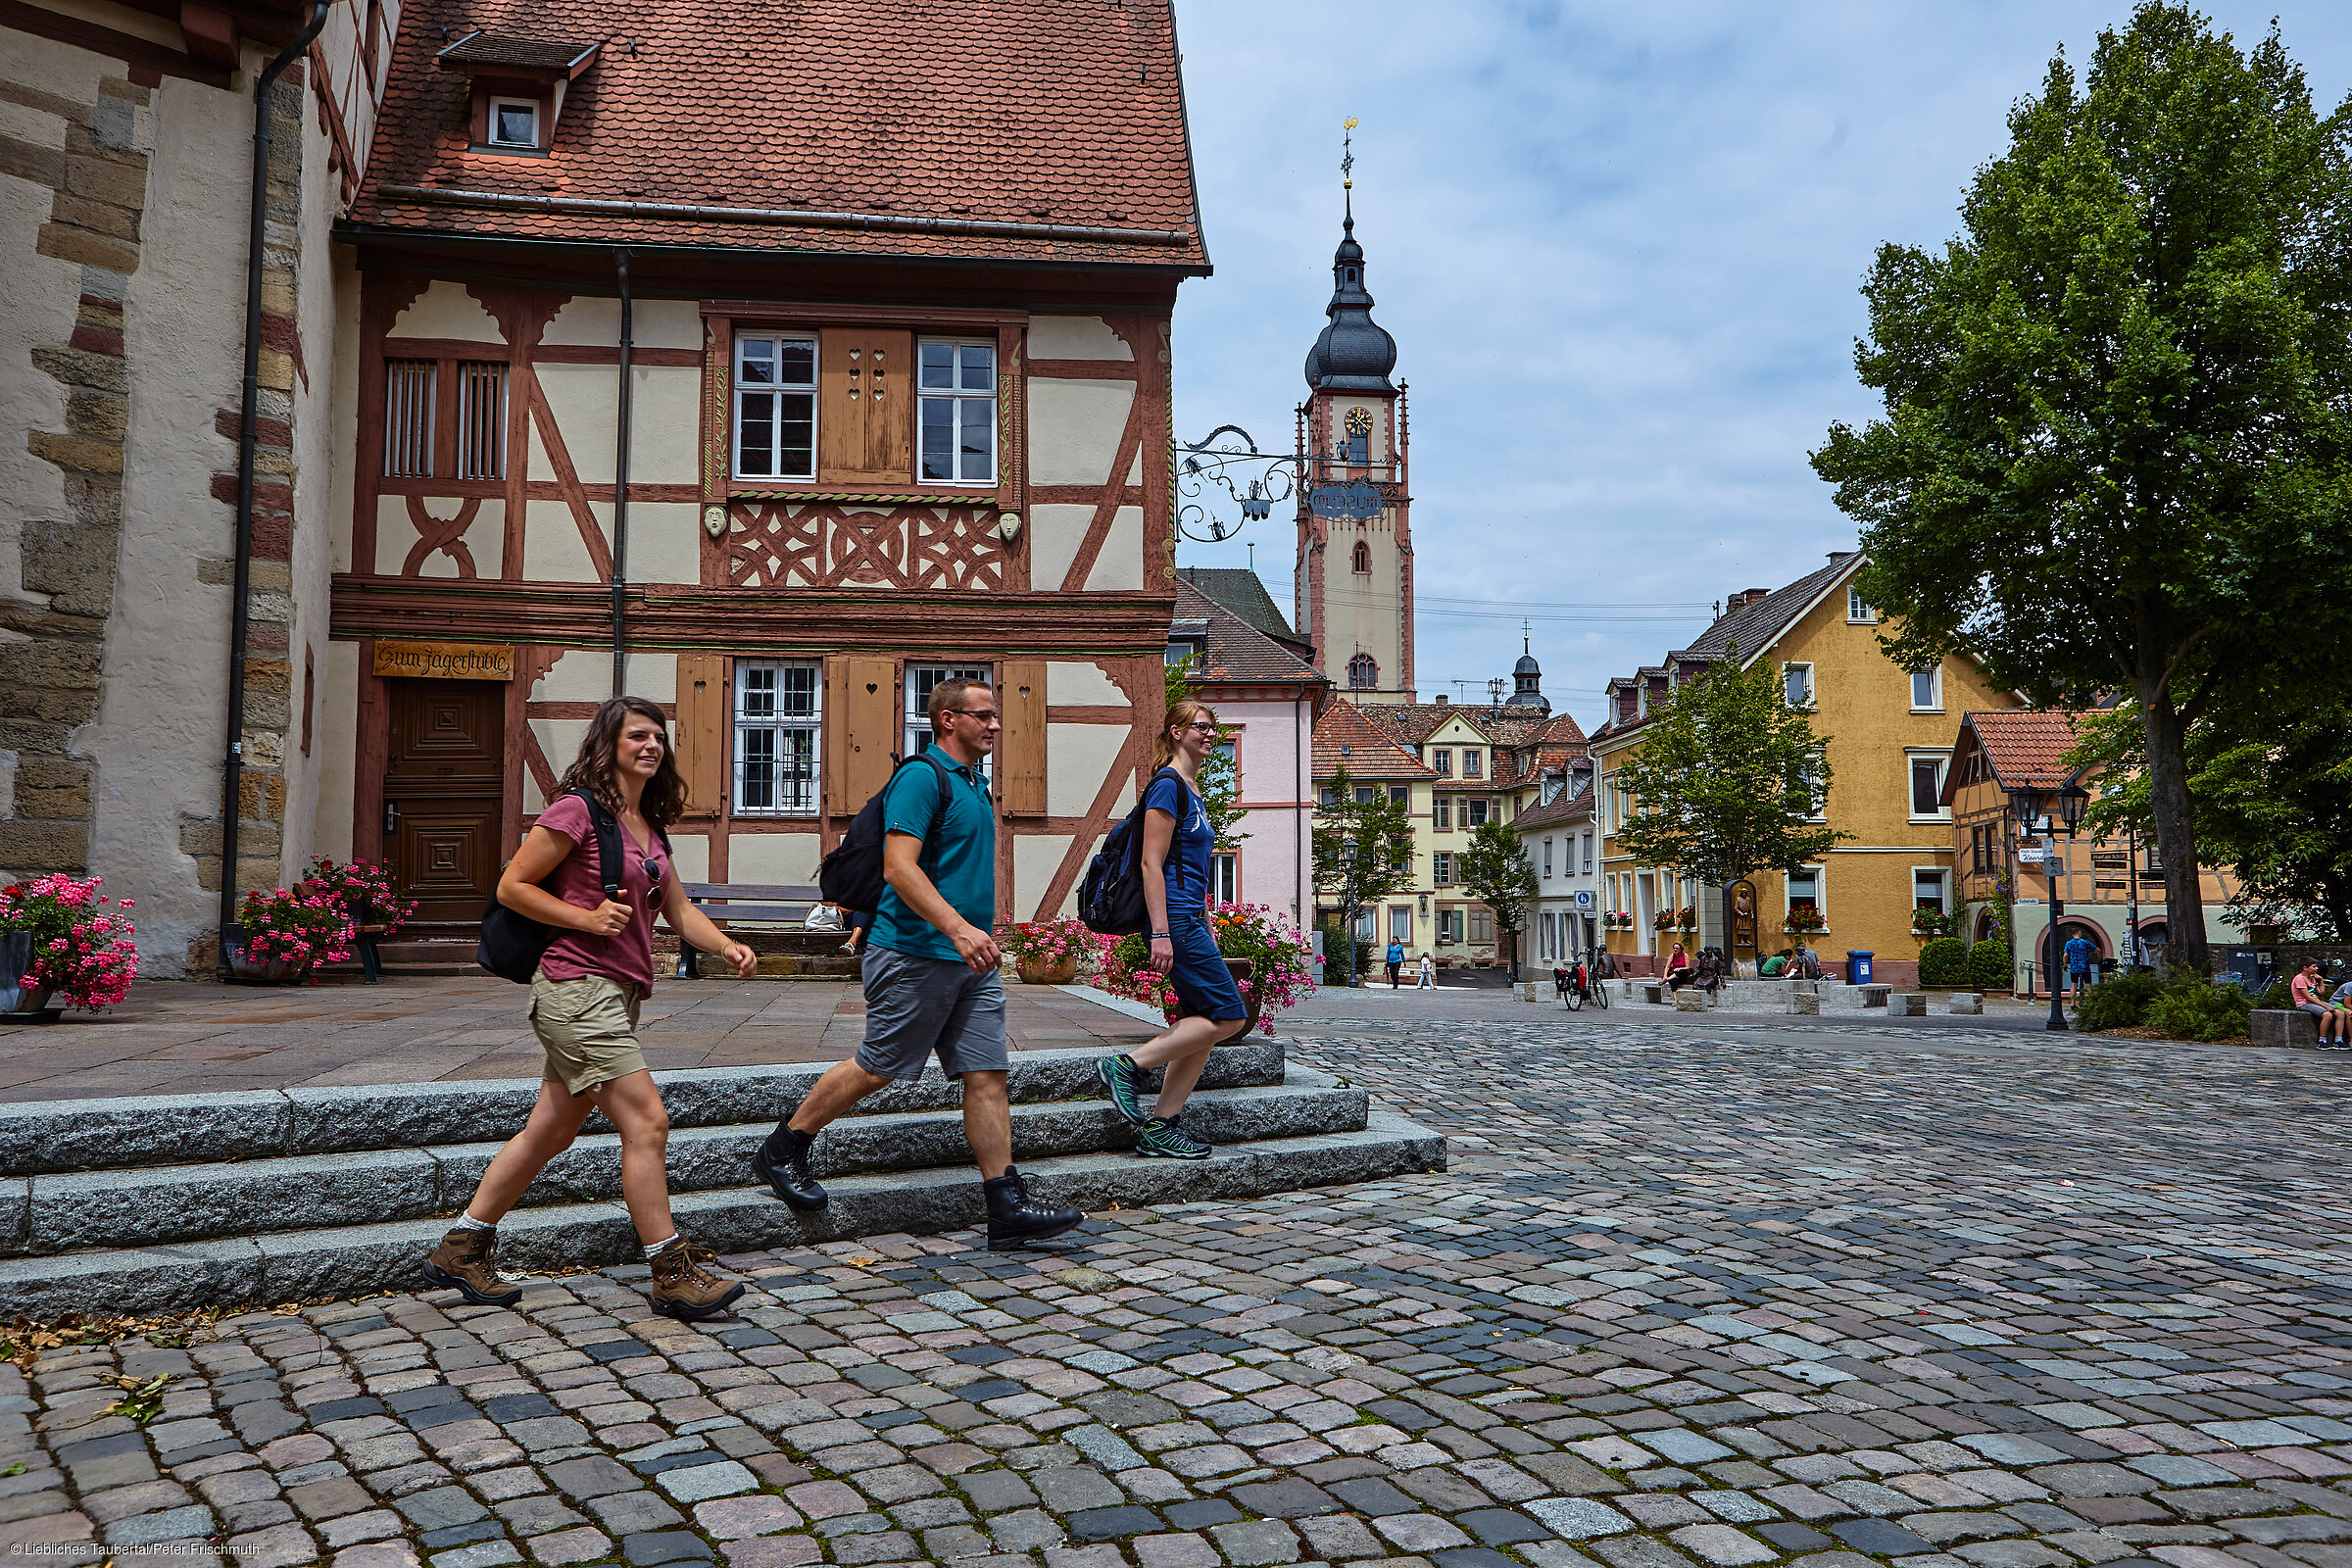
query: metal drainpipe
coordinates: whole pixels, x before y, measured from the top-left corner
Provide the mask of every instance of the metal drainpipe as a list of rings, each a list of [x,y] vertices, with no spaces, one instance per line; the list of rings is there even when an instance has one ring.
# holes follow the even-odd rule
[[[1305,747],[1312,743],[1300,723],[1300,704],[1295,699],[1293,704],[1295,734],[1294,761],[1295,767],[1295,830],[1298,836],[1295,869],[1297,886],[1294,904],[1295,921],[1300,934],[1310,934],[1313,928],[1312,911],[1307,903],[1305,867],[1311,855],[1311,830],[1304,794],[1305,782]]]
[[[278,76],[306,50],[324,25],[332,0],[314,0],[311,16],[302,28],[265,67],[256,81],[249,219],[249,244],[233,560],[232,607],[223,771],[218,974],[225,979],[229,968],[229,945],[237,920],[240,800],[258,417],[258,383],[268,199],[268,171],[272,139],[270,98]]]
[[[615,251],[620,298],[618,420],[615,471],[614,515],[612,549],[611,610],[613,664],[612,696],[625,695],[626,658],[624,635],[624,595],[627,531],[627,496],[631,427],[632,302],[629,280],[629,252],[624,248]]]

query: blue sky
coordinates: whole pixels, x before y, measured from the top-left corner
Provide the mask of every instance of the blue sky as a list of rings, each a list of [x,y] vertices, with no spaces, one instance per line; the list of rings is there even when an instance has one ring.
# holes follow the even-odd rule
[[[1508,672],[1528,614],[1548,697],[1592,727],[1604,681],[1691,639],[1727,592],[1793,580],[1854,538],[1805,459],[1834,419],[1866,419],[1876,405],[1853,378],[1850,345],[1866,321],[1857,288],[1879,243],[1938,244],[1954,232],[1957,201],[1974,169],[2005,148],[2007,107],[2034,88],[2059,46],[2082,69],[2099,28],[2128,20],[2126,1],[2004,3],[1560,4],[1177,0],[1194,144],[1215,277],[1183,285],[1176,319],[1176,430],[1186,440],[1227,421],[1287,449],[1304,354],[1321,325],[1340,224],[1340,125],[1357,116],[1355,211],[1378,319],[1396,336],[1411,396],[1422,697]],[[2250,47],[2275,14],[2324,111],[2352,91],[2352,7],[2303,0],[2209,6],[2206,13]],[[1288,612],[1295,529],[1283,514],[1218,546],[1179,543],[1179,564],[1254,564]]]

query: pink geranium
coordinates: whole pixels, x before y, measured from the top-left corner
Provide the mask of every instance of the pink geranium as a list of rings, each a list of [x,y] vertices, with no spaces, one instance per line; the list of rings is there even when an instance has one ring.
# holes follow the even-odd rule
[[[119,912],[132,906],[128,899],[116,904],[100,895],[101,878],[76,879],[59,872],[0,889],[0,931],[24,931],[31,933],[33,963],[25,978],[28,987],[49,989],[71,1007],[89,1011],[120,1004],[126,996],[138,964],[133,925]]]

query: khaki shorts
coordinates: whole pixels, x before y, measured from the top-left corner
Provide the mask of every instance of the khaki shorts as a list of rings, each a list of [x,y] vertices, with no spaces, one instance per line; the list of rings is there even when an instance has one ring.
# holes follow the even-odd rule
[[[543,971],[532,978],[530,1018],[545,1052],[544,1080],[563,1084],[575,1097],[633,1072],[649,1070],[634,1034],[641,1003],[634,986],[597,975],[562,980],[550,979]]]

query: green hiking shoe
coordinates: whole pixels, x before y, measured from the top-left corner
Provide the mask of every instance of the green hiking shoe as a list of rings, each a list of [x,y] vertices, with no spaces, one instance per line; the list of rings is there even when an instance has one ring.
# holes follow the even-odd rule
[[[1210,1157],[1213,1148],[1194,1138],[1182,1128],[1176,1119],[1154,1116],[1144,1122],[1139,1131],[1136,1152],[1143,1157],[1201,1160]]]
[[[1119,1054],[1101,1058],[1096,1067],[1098,1077],[1118,1115],[1131,1125],[1141,1128],[1152,1118],[1141,1107],[1138,1093],[1138,1081],[1141,1070],[1125,1054]]]

